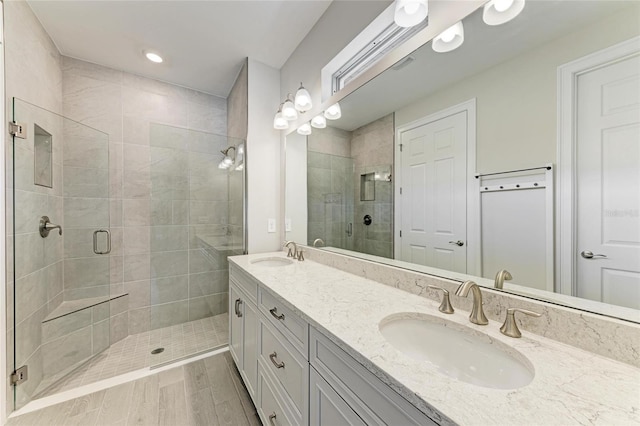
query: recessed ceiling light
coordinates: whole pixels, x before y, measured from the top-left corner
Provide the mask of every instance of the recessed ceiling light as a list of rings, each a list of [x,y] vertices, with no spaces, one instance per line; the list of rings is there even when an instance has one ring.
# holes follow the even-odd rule
[[[163,58],[159,55],[157,53],[149,52],[145,52],[145,55],[147,59],[155,63],[161,63],[163,62]]]

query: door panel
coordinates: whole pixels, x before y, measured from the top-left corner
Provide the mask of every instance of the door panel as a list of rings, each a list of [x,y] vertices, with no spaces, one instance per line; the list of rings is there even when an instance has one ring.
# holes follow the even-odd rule
[[[640,54],[578,76],[577,145],[577,296],[633,308],[640,308]],[[592,252],[595,256],[591,257],[583,252]]]
[[[401,158],[402,165],[401,225],[402,232],[401,247],[401,260],[459,272],[466,272],[466,245],[460,246],[450,243],[454,241],[466,241],[466,158],[467,112],[461,112],[402,133],[401,140],[403,147]]]

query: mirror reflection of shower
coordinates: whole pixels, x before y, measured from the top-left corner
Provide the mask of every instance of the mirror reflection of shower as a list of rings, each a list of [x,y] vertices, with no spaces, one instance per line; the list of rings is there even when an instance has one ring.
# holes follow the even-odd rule
[[[244,144],[237,144],[237,147],[232,145],[220,151],[224,156],[218,165],[218,168],[223,169],[228,169],[233,170],[240,171],[244,169]]]

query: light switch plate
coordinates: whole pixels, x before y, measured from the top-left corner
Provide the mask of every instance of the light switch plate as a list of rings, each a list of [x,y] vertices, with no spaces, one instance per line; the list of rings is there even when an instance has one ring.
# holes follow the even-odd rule
[[[268,233],[275,233],[276,231],[276,220],[273,218],[269,218],[268,221]]]
[[[291,230],[291,219],[289,218],[285,218],[285,230],[286,232],[290,232]]]

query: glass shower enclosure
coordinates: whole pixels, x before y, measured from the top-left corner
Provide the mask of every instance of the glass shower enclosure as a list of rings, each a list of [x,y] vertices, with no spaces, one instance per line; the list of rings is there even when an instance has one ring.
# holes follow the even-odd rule
[[[106,134],[19,99],[13,98],[13,120],[19,127],[9,147],[7,184],[8,276],[8,322],[10,329],[8,362],[14,364],[7,369],[19,372],[12,379],[29,378],[10,390],[15,408],[19,408],[36,395],[84,361],[108,348],[110,344],[110,301],[113,297],[110,285],[109,139]]]

